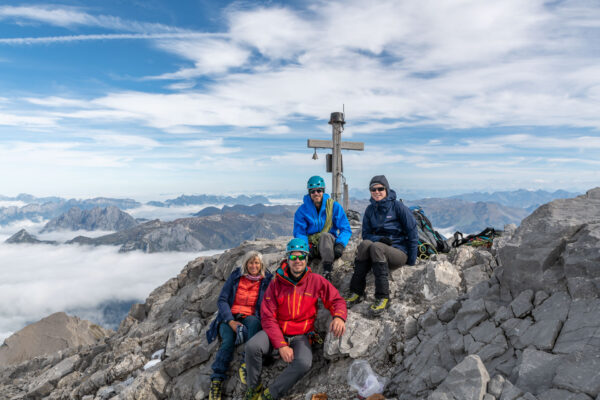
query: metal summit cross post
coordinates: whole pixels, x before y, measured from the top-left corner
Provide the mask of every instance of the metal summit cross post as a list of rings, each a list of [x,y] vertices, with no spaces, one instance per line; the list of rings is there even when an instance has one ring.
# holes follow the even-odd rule
[[[332,141],[324,140],[308,139],[307,143],[307,147],[316,149],[312,159],[317,159],[316,148],[332,149],[332,153],[327,155],[327,172],[332,172],[332,184],[331,195],[334,200],[340,202],[342,195],[341,191],[342,189],[341,183],[344,179],[343,190],[344,188],[343,205],[344,210],[348,210],[349,195],[348,194],[348,186],[343,175],[343,167],[341,150],[353,150],[364,151],[364,142],[341,142],[341,136],[345,122],[343,112],[332,112],[329,123],[332,125]]]

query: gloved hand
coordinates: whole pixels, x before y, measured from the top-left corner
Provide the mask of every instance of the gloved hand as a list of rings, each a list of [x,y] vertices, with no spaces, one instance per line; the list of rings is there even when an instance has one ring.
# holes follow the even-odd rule
[[[377,241],[383,243],[389,246],[393,245],[392,244],[392,240],[390,238],[386,237],[382,237]]]
[[[313,246],[310,248],[309,255],[309,259],[313,260],[321,257],[320,256],[317,246]]]
[[[334,259],[337,259],[341,257],[343,253],[344,249],[344,245],[341,243],[336,243],[334,247]]]
[[[235,345],[238,345],[244,343],[246,339],[248,332],[247,327],[242,324],[240,325],[239,325],[237,329],[236,336]]]

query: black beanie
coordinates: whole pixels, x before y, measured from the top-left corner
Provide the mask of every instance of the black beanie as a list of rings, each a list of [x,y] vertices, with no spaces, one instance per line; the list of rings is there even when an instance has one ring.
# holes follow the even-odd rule
[[[389,184],[385,176],[383,175],[377,175],[372,178],[369,185],[369,189],[374,186],[374,185],[379,184],[383,185],[388,193],[389,193]]]

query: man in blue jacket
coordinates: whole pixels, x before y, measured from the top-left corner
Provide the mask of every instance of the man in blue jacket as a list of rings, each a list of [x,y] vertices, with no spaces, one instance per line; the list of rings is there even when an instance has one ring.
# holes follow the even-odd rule
[[[405,264],[414,265],[417,257],[418,243],[418,232],[415,218],[410,210],[401,202],[397,200],[395,192],[390,189],[388,181],[384,175],[378,175],[371,179],[369,187],[371,194],[370,204],[365,211],[363,218],[362,231],[362,241],[358,247],[355,261],[354,270],[350,285],[351,295],[346,299],[349,307],[359,302],[364,294],[366,286],[366,275],[372,269],[375,279],[375,302],[370,308],[374,314],[381,314],[389,304],[389,289],[388,272],[389,268],[396,268]]]
[[[295,238],[301,238],[308,242],[311,248],[310,254],[311,258],[321,258],[323,266],[323,275],[330,281],[333,261],[341,256],[349,240],[352,233],[346,214],[342,206],[325,193],[325,183],[322,177],[314,176],[309,179],[307,184],[308,194],[304,196],[303,203],[295,213],[293,234]]]

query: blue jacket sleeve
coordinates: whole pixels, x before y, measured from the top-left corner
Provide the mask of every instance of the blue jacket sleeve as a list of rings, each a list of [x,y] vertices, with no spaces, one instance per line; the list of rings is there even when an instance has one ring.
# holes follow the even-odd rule
[[[398,212],[399,217],[403,229],[406,233],[407,243],[407,265],[415,265],[417,256],[418,248],[418,233],[416,221],[414,217],[408,208],[402,204],[396,201],[396,205]]]
[[[230,300],[232,301],[234,285],[234,278],[232,273],[227,280],[224,285],[220,293],[217,303],[219,315],[221,316],[223,322],[228,322],[234,319],[231,310],[230,304]]]
[[[302,204],[296,211],[294,217],[294,222],[293,235],[295,238],[299,238],[304,239],[308,244],[307,228],[308,224],[302,213]]]
[[[333,227],[338,229],[339,233],[337,236],[336,243],[340,243],[344,245],[344,247],[347,246],[349,240],[352,234],[352,231],[346,214],[343,208],[339,203],[335,202],[333,209]]]
[[[378,241],[382,236],[372,233],[373,228],[370,223],[372,211],[372,207],[369,205],[365,211],[363,218],[362,229],[362,240],[370,240],[374,242]]]

